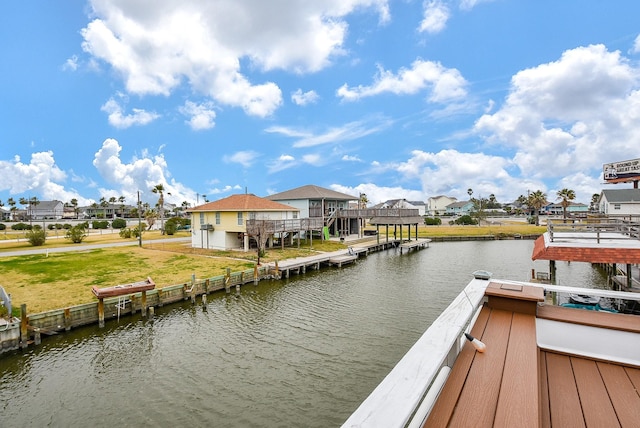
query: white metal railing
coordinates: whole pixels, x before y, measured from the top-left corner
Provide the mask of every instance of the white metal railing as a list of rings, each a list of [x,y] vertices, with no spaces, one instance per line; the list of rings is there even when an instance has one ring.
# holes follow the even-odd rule
[[[421,427],[435,402],[453,364],[464,343],[463,333],[470,331],[483,301],[484,293],[490,281],[477,279],[473,279],[448,307],[439,316],[384,379],[371,393],[341,427],[381,427],[390,428]],[[525,285],[544,288],[547,292],[584,294],[615,299],[640,301],[640,293],[635,293],[525,282],[519,281],[497,280],[501,283],[510,284]]]
[[[601,218],[588,220],[584,222],[567,222],[563,220],[548,220],[547,225],[548,234],[551,242],[554,242],[554,234],[561,233],[565,234],[570,234],[572,239],[595,239],[598,244],[605,234],[617,234],[616,239],[623,239],[640,240],[640,223],[621,219],[616,219]]]
[[[446,381],[446,376],[441,369],[447,366],[452,366],[462,346],[461,338],[464,332],[468,332],[483,300],[484,292],[490,281],[473,279],[409,350],[392,370],[347,420],[341,427],[370,427],[401,428],[410,423],[414,414],[425,417],[432,402],[426,402],[425,398],[433,383]],[[427,407],[427,412],[416,411],[421,407]],[[431,398],[435,402],[436,395]]]

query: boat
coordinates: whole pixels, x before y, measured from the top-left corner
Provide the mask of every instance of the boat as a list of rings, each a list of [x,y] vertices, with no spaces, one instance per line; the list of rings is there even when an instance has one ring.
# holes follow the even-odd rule
[[[617,313],[618,311],[614,309],[602,307],[599,303],[593,304],[566,303],[564,303],[560,306],[571,308],[583,309],[588,310]]]
[[[480,275],[470,280],[465,288],[432,324],[389,373],[341,426],[348,427],[420,428],[425,427],[534,427],[604,426],[638,427],[640,420],[640,316],[557,305],[558,295],[575,294],[610,299],[619,302],[640,302],[640,293],[490,278]],[[598,247],[582,235],[566,246],[567,250],[546,252],[553,240],[544,235],[542,243],[536,241],[532,257],[548,255],[568,257],[584,257],[585,246],[594,258],[612,257],[617,263],[640,263],[640,240],[626,240],[624,245],[609,242]],[[550,265],[551,278],[555,278],[554,266]],[[605,256],[592,249],[600,248]],[[570,246],[576,250],[571,256]]]
[[[583,305],[595,305],[599,303],[600,299],[600,297],[583,294],[570,294],[569,297],[571,303]]]
[[[140,292],[145,292],[155,288],[155,283],[149,276],[144,280],[126,284],[122,284],[114,286],[101,288],[94,286],[92,287],[92,291],[95,296],[99,298],[115,297],[132,294]]]

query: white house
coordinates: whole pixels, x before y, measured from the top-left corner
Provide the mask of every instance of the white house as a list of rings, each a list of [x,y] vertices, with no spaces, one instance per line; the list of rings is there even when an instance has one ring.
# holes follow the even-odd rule
[[[431,197],[428,199],[426,207],[426,214],[430,216],[440,215],[445,214],[447,210],[447,206],[457,201],[457,199],[453,197],[449,197],[444,195],[438,195],[440,196]]]
[[[250,219],[275,220],[290,220],[299,218],[299,209],[250,194],[236,194],[216,201],[207,203],[186,211],[191,214],[192,247],[224,250],[237,249],[248,251],[250,242],[246,227],[246,221]]]
[[[608,216],[616,217],[627,216],[640,216],[640,189],[612,189],[608,190],[603,190],[600,195],[598,202],[599,212]]]

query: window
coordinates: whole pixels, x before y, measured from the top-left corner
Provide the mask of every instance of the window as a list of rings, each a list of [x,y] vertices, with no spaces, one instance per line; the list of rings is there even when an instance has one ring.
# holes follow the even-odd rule
[[[244,224],[243,219],[243,214],[242,212],[238,212],[237,215],[237,223],[240,227],[241,226]]]
[[[293,215],[293,219],[298,219],[298,212],[294,212]]]
[[[220,212],[216,212],[215,215],[215,224],[220,226],[221,222]]]
[[[618,210],[622,207],[621,206],[620,204],[614,204],[614,209]]]
[[[201,225],[205,223],[205,214],[202,212],[199,213],[199,217],[200,223]]]

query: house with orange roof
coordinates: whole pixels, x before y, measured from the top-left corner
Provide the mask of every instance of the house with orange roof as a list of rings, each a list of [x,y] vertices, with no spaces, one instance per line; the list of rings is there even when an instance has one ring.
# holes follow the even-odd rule
[[[247,233],[247,220],[294,220],[299,218],[300,210],[297,208],[250,194],[236,194],[222,199],[197,206],[188,210],[191,217],[192,233],[192,247],[223,250],[230,250],[234,249],[248,251],[250,246],[250,237]]]

